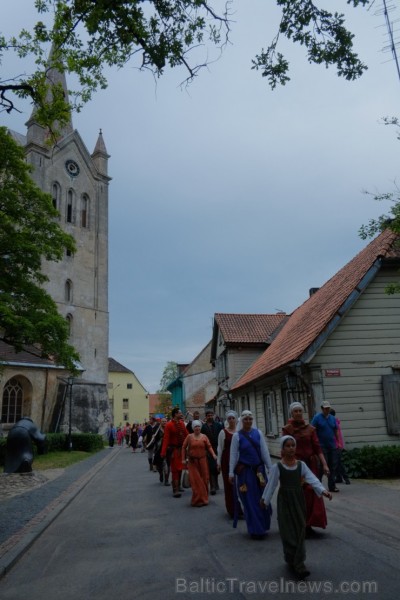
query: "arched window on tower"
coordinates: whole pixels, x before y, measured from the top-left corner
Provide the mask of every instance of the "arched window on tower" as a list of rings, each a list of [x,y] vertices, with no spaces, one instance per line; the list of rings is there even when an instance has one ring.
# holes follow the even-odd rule
[[[60,185],[56,182],[54,182],[52,186],[52,197],[53,207],[59,211],[60,211],[61,199],[61,189]]]
[[[1,419],[3,424],[11,424],[15,423],[22,418],[23,396],[23,388],[20,382],[15,378],[11,378],[4,387],[2,402],[2,417]]]
[[[83,195],[81,199],[81,227],[84,228],[88,228],[89,224],[89,198],[87,194],[83,194]]]
[[[67,208],[66,219],[67,223],[73,223],[73,218],[74,198],[74,194],[73,190],[68,190],[67,197]]]
[[[72,303],[72,284],[71,280],[67,280],[65,283],[65,301],[68,303]]]

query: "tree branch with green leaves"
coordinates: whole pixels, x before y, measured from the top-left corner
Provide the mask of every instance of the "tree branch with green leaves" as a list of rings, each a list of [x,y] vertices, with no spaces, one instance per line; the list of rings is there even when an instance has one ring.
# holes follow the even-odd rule
[[[36,107],[36,120],[50,129],[56,120],[61,127],[69,117],[70,106],[58,96],[48,97],[49,82],[46,77],[49,66],[49,49],[52,48],[51,66],[78,76],[79,87],[69,93],[72,110],[81,110],[82,106],[91,99],[94,91],[107,87],[107,79],[104,73],[106,67],[122,68],[135,57],[139,58],[136,68],[150,71],[159,78],[168,66],[172,68],[183,66],[187,73],[184,83],[190,83],[209,62],[206,52],[204,60],[199,60],[199,47],[206,48],[210,44],[221,52],[230,41],[233,0],[224,1],[220,10],[215,9],[209,0],[95,0],[35,0],[35,6],[40,18],[30,31],[24,30],[9,40],[0,35],[0,62],[7,52],[16,52],[20,60],[33,56],[37,65],[33,73],[17,76],[10,81],[0,81],[0,108],[10,113],[17,109],[18,99],[30,98]],[[280,37],[284,37],[305,48],[309,62],[337,68],[338,75],[350,80],[360,77],[367,68],[354,51],[352,33],[346,28],[344,15],[320,8],[317,3],[309,0],[274,0],[282,12],[279,30],[273,40],[252,60],[252,68],[261,71],[272,89],[289,81],[289,62],[279,50]],[[348,4],[354,7],[367,5],[370,0],[348,0]],[[251,10],[251,0],[247,0],[248,10]]]

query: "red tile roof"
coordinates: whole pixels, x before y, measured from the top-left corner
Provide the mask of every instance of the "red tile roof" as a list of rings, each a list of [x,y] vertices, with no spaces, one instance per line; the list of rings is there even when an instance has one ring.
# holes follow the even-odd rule
[[[237,344],[254,343],[267,343],[270,337],[274,332],[283,322],[287,317],[286,313],[270,314],[237,314],[215,313],[215,320],[226,343]]]
[[[394,243],[398,236],[389,230],[385,230],[315,293],[295,310],[272,343],[235,384],[232,389],[237,389],[249,383],[259,379],[298,359],[315,342],[317,338],[327,327],[349,296],[355,290],[374,263],[379,257],[388,258],[400,257],[400,250]]]

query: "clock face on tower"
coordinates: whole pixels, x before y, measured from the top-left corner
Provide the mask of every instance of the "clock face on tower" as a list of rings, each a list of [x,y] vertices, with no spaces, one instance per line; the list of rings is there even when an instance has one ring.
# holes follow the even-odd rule
[[[71,177],[76,177],[79,175],[80,169],[78,165],[75,161],[71,160],[67,160],[65,163],[65,167],[68,173]]]

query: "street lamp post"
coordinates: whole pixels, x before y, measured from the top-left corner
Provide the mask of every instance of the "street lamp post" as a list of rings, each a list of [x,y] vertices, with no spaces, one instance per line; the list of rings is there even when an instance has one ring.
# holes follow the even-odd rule
[[[72,389],[74,378],[69,376],[68,380],[69,388],[69,422],[68,443],[68,451],[71,452],[72,450]]]

